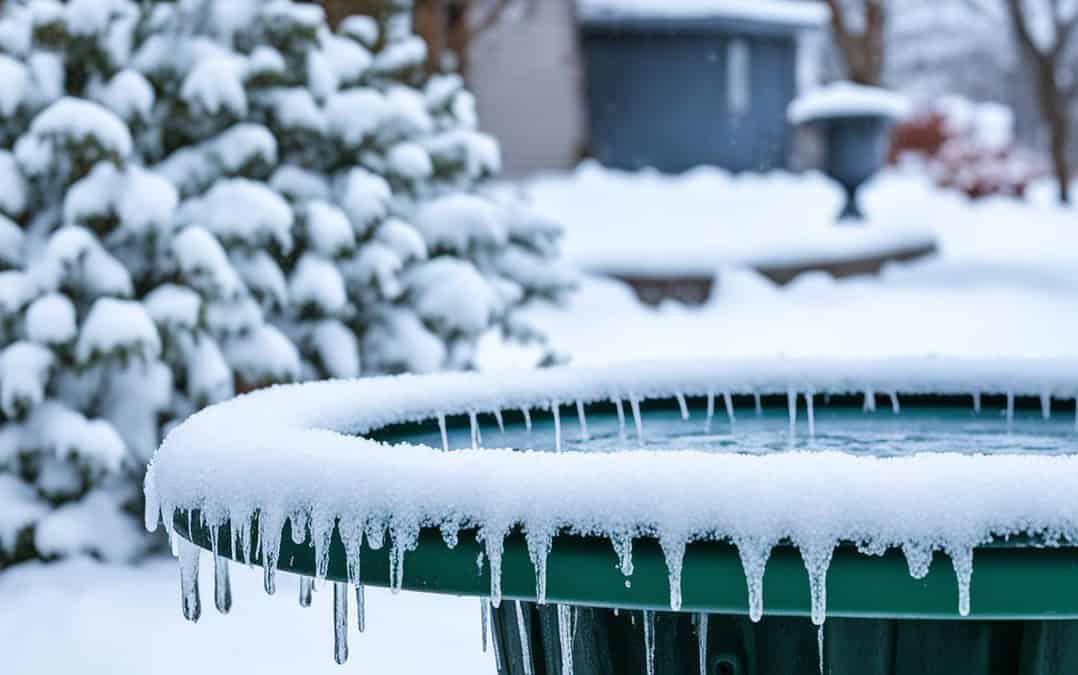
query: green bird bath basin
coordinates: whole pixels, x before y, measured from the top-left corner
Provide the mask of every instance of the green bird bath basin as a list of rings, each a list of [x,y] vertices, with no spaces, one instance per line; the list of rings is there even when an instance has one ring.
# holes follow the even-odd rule
[[[319,529],[314,514],[276,514],[267,529],[264,508],[251,508],[241,528],[209,502],[162,499],[174,535],[225,560],[265,564],[266,532],[277,554],[266,576],[267,591],[275,587],[274,569],[333,584],[338,609],[349,602],[345,589],[368,585],[482,598],[483,644],[490,642],[499,674],[620,673],[783,675],[823,672],[856,675],[945,674],[949,675],[1078,673],[1078,551],[1062,530],[993,536],[971,548],[973,567],[963,590],[960,552],[926,550],[919,559],[900,549],[839,540],[815,585],[808,555],[792,540],[777,540],[766,555],[755,610],[749,566],[731,537],[686,540],[676,583],[671,574],[670,548],[662,533],[633,535],[629,556],[621,542],[583,527],[563,527],[552,533],[540,572],[527,523],[509,523],[494,565],[485,526],[462,520],[458,529],[421,524],[405,547],[390,545],[395,526],[387,521],[387,540],[369,530],[358,546],[349,520],[338,514]],[[755,395],[650,395],[625,406],[607,401],[508,408],[496,414],[471,410],[360,425],[363,437],[390,449],[425,445],[449,453],[482,453],[486,447],[553,454],[592,454],[599,458],[634,453],[690,452],[702,461],[813,453],[896,460],[938,453],[977,455],[977,459],[1028,455],[1068,461],[1078,450],[1073,401],[1010,392],[976,395],[912,393],[891,399],[870,393],[814,393],[806,399],[764,389]],[[194,597],[185,589],[185,613],[198,619],[197,577]],[[301,601],[309,601],[309,580],[301,585]],[[231,600],[218,588],[217,605]],[[227,573],[218,573],[217,583],[227,585]]]

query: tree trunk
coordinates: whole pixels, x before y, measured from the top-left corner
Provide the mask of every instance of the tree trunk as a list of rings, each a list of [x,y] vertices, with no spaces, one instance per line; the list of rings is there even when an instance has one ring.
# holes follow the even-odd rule
[[[1038,54],[1034,57],[1037,75],[1038,103],[1050,133],[1050,148],[1053,172],[1058,186],[1059,201],[1064,204],[1071,204],[1069,160],[1068,155],[1070,130],[1069,107],[1070,102],[1060,90],[1056,77],[1056,59],[1055,55]]]
[[[848,79],[856,83],[871,86],[880,86],[882,83],[885,52],[886,10],[882,0],[861,0],[864,16],[862,32],[854,32],[850,27],[847,15],[840,0],[827,0],[831,11],[831,23],[835,41],[846,65]]]

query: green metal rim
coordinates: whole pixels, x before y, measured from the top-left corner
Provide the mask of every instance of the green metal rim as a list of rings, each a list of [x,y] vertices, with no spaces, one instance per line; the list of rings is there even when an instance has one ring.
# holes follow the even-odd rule
[[[834,617],[958,619],[958,584],[948,556],[937,554],[925,579],[912,579],[903,553],[894,549],[881,556],[866,556],[847,544],[836,548],[827,579],[827,614]],[[1002,543],[975,550],[970,619],[1078,619],[1078,549]],[[658,541],[638,538],[633,545],[634,574],[623,577],[612,545],[607,539],[562,535],[554,538],[547,565],[546,602],[602,607],[669,610],[670,596],[667,566]],[[490,595],[490,567],[483,559],[484,547],[473,530],[461,531],[456,547],[448,548],[438,529],[422,529],[416,549],[405,554],[402,589],[465,596]],[[749,611],[745,575],[735,546],[725,542],[694,542],[687,547],[682,574],[682,611],[743,615]],[[809,579],[797,548],[781,545],[773,550],[764,577],[764,615],[810,615]],[[523,534],[514,530],[505,540],[501,579],[503,598],[536,601],[536,575]],[[278,570],[313,577],[316,559],[311,541],[294,544],[287,521],[283,532]],[[361,581],[367,585],[391,587],[389,545],[376,550],[364,544],[361,555]],[[177,534],[208,550],[212,550],[210,528],[201,524],[197,512],[177,514],[174,522]],[[348,581],[344,546],[335,530],[331,541],[327,579]],[[234,541],[226,524],[219,532],[219,555],[246,562],[228,542]],[[254,534],[250,550],[259,550],[258,534]]]

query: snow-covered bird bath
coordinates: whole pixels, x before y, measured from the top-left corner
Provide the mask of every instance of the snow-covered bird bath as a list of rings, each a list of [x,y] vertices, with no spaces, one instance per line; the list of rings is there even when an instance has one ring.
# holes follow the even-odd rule
[[[976,649],[1056,660],[1039,667],[1078,664],[1078,655],[1045,647],[1078,635],[1078,368],[1078,361],[973,361],[930,358],[880,361],[775,360],[637,364],[614,367],[406,376],[273,387],[206,409],[174,429],[159,449],[146,476],[147,527],[164,522],[181,563],[183,610],[194,621],[201,607],[197,574],[200,550],[215,554],[215,605],[229,611],[228,561],[263,565],[266,591],[275,592],[278,570],[300,575],[300,604],[308,604],[314,584],[332,585],[338,662],[347,659],[349,625],[364,625],[363,585],[477,596],[484,648],[490,636],[500,670],[507,673],[753,673],[830,672],[888,675],[931,652],[936,663],[965,663]],[[895,653],[867,665],[864,650],[886,647]]]

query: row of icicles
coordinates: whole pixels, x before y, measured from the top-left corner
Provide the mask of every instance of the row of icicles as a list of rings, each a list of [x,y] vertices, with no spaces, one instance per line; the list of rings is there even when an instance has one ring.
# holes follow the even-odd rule
[[[201,618],[201,595],[198,578],[201,548],[179,537],[174,542],[180,562],[183,616],[189,621],[196,622]],[[350,584],[345,582],[331,582],[333,587],[334,656],[336,663],[343,665],[348,659],[349,606]],[[562,675],[574,675],[574,648],[578,619],[577,607],[558,603],[556,610]],[[214,555],[214,604],[219,613],[229,614],[232,604],[229,559],[225,556]],[[517,599],[512,603],[524,674],[535,675],[525,605]],[[495,662],[501,664],[499,640],[492,626],[490,598],[482,597],[480,601],[481,646],[484,653],[492,648]],[[655,611],[641,610],[647,675],[655,674]],[[699,613],[694,616],[698,645],[700,675],[707,675],[708,614]],[[357,630],[361,633],[365,632],[365,587],[358,583],[354,588]],[[313,577],[301,576],[299,580],[299,605],[307,609],[312,603],[315,581]],[[272,574],[266,574],[266,594],[275,594],[276,586]]]
[[[174,535],[173,546],[180,563],[183,615],[190,621],[198,621],[202,611],[198,581],[199,547]],[[341,665],[348,660],[349,582],[332,582],[335,661]],[[808,564],[808,558],[819,557],[830,559],[826,551],[805,558],[810,577],[813,623],[817,625],[821,674],[823,666],[823,632],[826,565]],[[557,613],[563,675],[573,675],[573,642],[576,631],[576,609],[559,603]],[[762,575],[768,554],[761,551],[745,551],[742,556],[756,561],[754,572],[747,578],[750,601],[750,619],[758,622],[762,615]],[[217,610],[227,615],[232,603],[228,558],[214,551],[214,597]],[[959,611],[962,616],[969,614],[970,602],[969,583],[972,570],[972,551],[950,551],[959,583]],[[525,675],[534,674],[523,604],[514,600],[514,609]],[[499,644],[491,628],[491,599],[481,598],[482,647],[484,652],[492,645],[496,661],[500,662]],[[654,611],[641,612],[648,675],[654,675]],[[706,674],[708,629],[708,615],[702,613],[695,616],[701,675]],[[924,576],[931,558],[931,552],[906,551],[914,577]],[[632,573],[631,541],[614,541],[623,574]],[[356,583],[354,588],[357,629],[362,633],[365,629],[364,585]],[[643,443],[644,428],[639,397],[630,396],[628,400],[637,438]],[[562,451],[560,402],[551,400],[549,407],[553,417],[556,451]],[[310,607],[315,578],[302,576],[299,587],[299,604],[304,607]],[[799,393],[791,388],[787,393],[790,433],[796,429]],[[805,403],[810,437],[815,434],[814,391],[802,392]],[[267,594],[275,594],[276,586],[273,565],[267,565],[263,550],[264,588]],[[476,410],[468,413],[473,448],[479,448],[482,442]],[[589,438],[584,402],[576,401],[576,407],[581,439]],[[705,430],[710,431],[716,407],[716,395],[710,391],[707,395]],[[731,393],[722,391],[721,396],[728,422],[733,425],[736,419]],[[438,423],[444,450],[449,450],[446,415],[438,414]],[[622,399],[614,399],[621,435],[627,429]],[[675,394],[682,419],[688,420],[691,415],[684,394]],[[1007,392],[1005,418],[1010,425],[1014,417],[1014,393]],[[876,394],[869,389],[864,395],[864,411],[876,411]],[[1051,414],[1051,395],[1041,395],[1042,416],[1047,420]],[[680,604],[674,597],[680,584],[676,574],[671,574],[672,605],[676,610]],[[886,393],[893,412],[899,415],[900,407],[897,392]],[[537,598],[544,603],[544,581],[537,578]],[[394,592],[399,591],[403,564],[394,574]],[[975,392],[972,396],[974,412],[981,411],[981,396]],[[526,429],[532,428],[529,408],[522,408]],[[761,395],[754,394],[755,412],[762,415]],[[501,411],[492,412],[500,429],[505,430]],[[1076,398],[1075,427],[1078,431],[1078,402]]]
[[[644,430],[640,398],[630,394],[628,399],[638,442],[644,442]],[[555,450],[561,453],[562,445],[560,402],[552,399],[547,406],[553,417]],[[789,426],[791,434],[796,430],[799,393],[791,387],[787,392]],[[815,436],[814,391],[806,391],[801,393],[805,401],[809,436]],[[468,411],[472,449],[478,449],[482,442],[477,410]],[[578,399],[575,403],[581,440],[587,440],[589,436],[584,402]],[[716,393],[710,390],[706,397],[706,409],[705,432],[710,432],[715,413]],[[736,419],[731,392],[720,393],[728,421],[732,427]],[[626,419],[622,398],[613,398],[619,425],[619,434],[624,436],[626,429]],[[1014,392],[1006,392],[1005,420],[1009,426],[1014,422],[1015,398]],[[437,417],[443,450],[449,451],[448,433],[445,413]],[[876,392],[867,389],[864,393],[863,411],[873,412],[877,411]],[[686,421],[691,417],[685,394],[677,393],[675,397],[679,407],[681,418]],[[1043,419],[1051,419],[1051,393],[1042,393],[1040,398]],[[897,392],[887,392],[887,396],[893,413],[900,414],[900,404]],[[981,393],[975,392],[971,395],[974,412],[979,414],[981,410]],[[526,429],[531,432],[532,424],[529,408],[521,408]],[[762,405],[760,393],[753,393],[755,413],[762,416]],[[504,423],[501,410],[495,409],[492,413],[500,430],[504,432]],[[1075,430],[1078,431],[1078,397],[1075,401]]]

